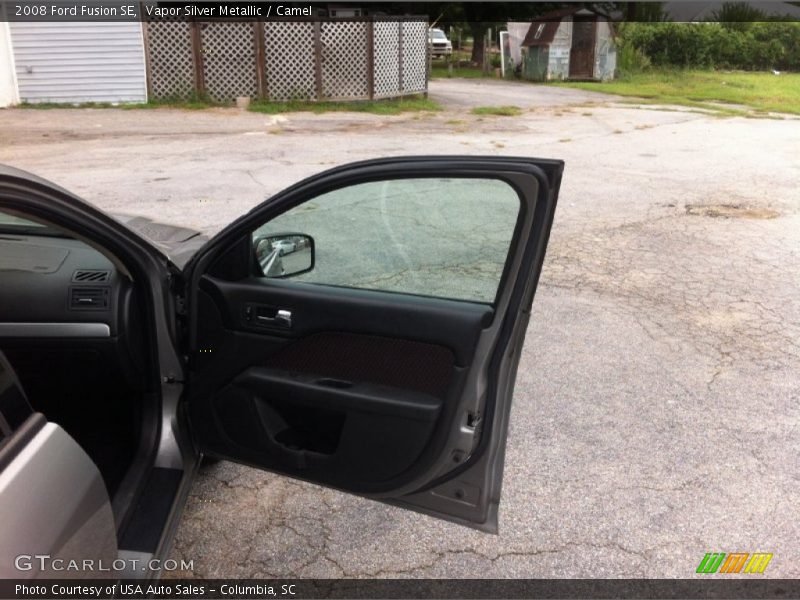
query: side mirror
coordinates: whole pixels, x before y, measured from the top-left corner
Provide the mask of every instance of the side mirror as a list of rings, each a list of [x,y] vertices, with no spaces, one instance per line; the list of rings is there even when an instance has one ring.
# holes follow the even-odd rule
[[[284,234],[260,235],[253,237],[253,250],[256,261],[265,277],[276,278],[284,278],[306,273],[314,268],[314,241],[312,237],[304,234],[292,233]]]

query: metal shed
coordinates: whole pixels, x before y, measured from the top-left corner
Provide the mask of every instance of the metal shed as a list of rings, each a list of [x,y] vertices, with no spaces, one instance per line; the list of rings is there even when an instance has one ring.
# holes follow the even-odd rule
[[[613,26],[606,16],[586,8],[574,7],[544,15],[532,23],[522,44],[522,76],[527,79],[542,81],[557,79],[603,80],[613,79],[616,67],[616,50]]]
[[[144,52],[141,24],[137,22],[30,22],[14,21],[10,23],[11,39],[20,101],[33,103],[48,102],[82,103],[87,102],[147,102],[147,90]]]

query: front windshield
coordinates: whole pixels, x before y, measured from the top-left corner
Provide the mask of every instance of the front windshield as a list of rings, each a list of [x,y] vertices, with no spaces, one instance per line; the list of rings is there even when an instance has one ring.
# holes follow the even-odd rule
[[[0,232],[7,233],[35,235],[60,235],[59,233],[42,224],[1,211],[0,212]]]
[[[430,34],[431,39],[446,39],[446,36],[443,31],[439,30],[432,30],[431,29]]]

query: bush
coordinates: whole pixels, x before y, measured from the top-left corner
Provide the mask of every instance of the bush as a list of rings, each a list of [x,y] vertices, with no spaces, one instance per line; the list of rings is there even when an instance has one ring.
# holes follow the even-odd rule
[[[784,70],[800,70],[800,23],[784,22],[755,22],[744,28],[729,27],[727,23],[629,23],[621,30],[618,43],[620,48],[620,70],[625,72],[626,66],[634,70],[644,62],[636,56],[634,50],[639,51],[655,65],[660,66],[705,68],[756,69],[778,68]]]
[[[770,45],[776,55],[773,63],[774,67],[783,70],[800,70],[800,22],[761,22],[753,24],[748,33],[759,43]]]
[[[617,67],[621,73],[636,73],[641,72],[650,67],[651,62],[648,56],[640,49],[629,43],[621,43],[617,49]]]

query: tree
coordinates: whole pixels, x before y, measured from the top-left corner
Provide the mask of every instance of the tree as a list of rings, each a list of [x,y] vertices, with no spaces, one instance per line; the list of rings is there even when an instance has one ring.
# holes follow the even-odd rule
[[[471,1],[467,2],[411,2],[376,4],[370,6],[371,11],[382,10],[389,14],[424,14],[440,26],[450,25],[468,30],[473,38],[471,62],[478,65],[483,64],[485,51],[484,44],[484,37],[489,27],[497,29],[503,26],[509,21],[531,21],[537,17],[554,11],[576,5],[563,2],[508,2]],[[605,14],[628,7],[632,3],[622,2],[586,2],[582,5]],[[630,9],[635,14],[635,9]]]
[[[449,3],[429,2],[403,3],[402,8],[406,14],[427,14],[431,20],[439,26],[444,25],[449,25],[468,30],[473,39],[471,62],[482,65],[484,54],[484,36],[488,28],[505,23],[508,19],[508,12],[530,12],[530,7],[523,4],[514,3],[468,2],[453,2]]]
[[[489,2],[465,2],[457,4],[461,12],[461,20],[469,30],[473,40],[471,62],[477,65],[483,65],[485,52],[484,41],[485,32],[490,28],[498,28],[505,25],[509,20],[531,20],[540,15],[545,14],[564,6],[560,3],[527,3],[517,2],[497,4]]]

